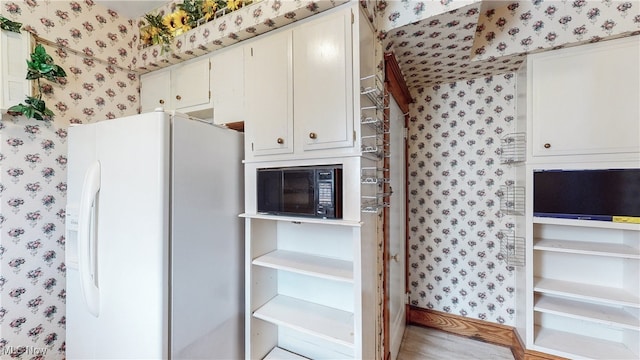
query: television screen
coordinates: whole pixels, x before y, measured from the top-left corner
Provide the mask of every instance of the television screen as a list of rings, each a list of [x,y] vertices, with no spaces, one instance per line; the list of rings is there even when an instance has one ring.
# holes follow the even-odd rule
[[[611,221],[613,216],[640,217],[640,169],[609,169],[605,170],[560,170],[534,171],[534,195],[533,202],[534,216],[539,216],[586,219]]]

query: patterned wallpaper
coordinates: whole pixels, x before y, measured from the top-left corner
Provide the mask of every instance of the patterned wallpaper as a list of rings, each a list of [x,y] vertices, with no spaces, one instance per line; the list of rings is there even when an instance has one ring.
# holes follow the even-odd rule
[[[640,1],[600,0],[596,1],[576,0],[550,1],[535,0],[531,1],[506,2],[502,7],[486,10],[481,14],[472,53],[472,60],[484,60],[494,57],[498,57],[569,45],[575,45],[600,39],[631,35],[640,33]]]
[[[525,57],[519,55],[484,61],[472,61],[471,51],[473,46],[478,22],[481,12],[480,3],[454,10],[426,20],[404,26],[385,33],[385,51],[394,51],[399,59],[401,67],[409,87],[422,86],[429,86],[434,84],[513,71],[519,67]]]
[[[1,1],[0,13],[9,19],[21,22],[44,42],[47,52],[54,57],[55,62],[66,70],[68,76],[62,84],[46,84],[45,101],[56,114],[55,121],[48,123],[4,115],[0,124],[0,349],[2,357],[29,359],[64,359],[65,341],[65,227],[67,142],[67,129],[70,123],[85,123],[137,113],[139,105],[138,94],[138,75],[122,68],[134,55],[132,22],[90,1],[46,1],[26,0],[22,1]]]
[[[387,31],[394,29],[429,18],[473,4],[479,4],[482,0],[428,0],[424,1],[408,0],[378,0],[376,9],[380,14],[380,30]]]
[[[509,325],[515,325],[515,273],[500,254],[499,231],[514,227],[514,218],[501,214],[497,194],[501,185],[506,185],[515,175],[514,169],[499,163],[500,138],[515,130],[515,74],[509,73],[504,75],[461,81],[420,89],[410,110],[409,147],[409,259],[410,301],[411,305]]]

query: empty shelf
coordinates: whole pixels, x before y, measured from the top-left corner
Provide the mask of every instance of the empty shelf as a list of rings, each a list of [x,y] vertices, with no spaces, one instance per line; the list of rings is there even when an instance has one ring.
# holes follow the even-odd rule
[[[354,344],[354,322],[353,313],[313,303],[282,295],[277,295],[253,313],[253,317],[272,323],[276,325],[283,326],[339,344],[353,348]]]
[[[281,250],[276,250],[254,259],[252,263],[256,265],[282,270],[333,280],[347,282],[353,282],[353,263],[348,261],[317,256],[296,252]]]

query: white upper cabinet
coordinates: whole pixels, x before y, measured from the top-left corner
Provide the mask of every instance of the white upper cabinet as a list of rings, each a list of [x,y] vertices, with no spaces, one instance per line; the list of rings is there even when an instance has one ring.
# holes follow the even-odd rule
[[[243,121],[245,120],[244,108],[244,48],[236,46],[229,49],[214,53],[211,59],[211,86],[213,105],[213,119],[215,124],[222,124]]]
[[[248,45],[244,48],[245,70],[245,108],[247,119],[245,126],[246,136],[245,140],[246,156],[255,155],[263,155],[284,154],[293,152],[293,90],[292,67],[292,37],[290,31],[283,31],[263,38]]]
[[[30,81],[25,79],[27,71],[26,60],[29,60],[30,48],[30,34],[25,32],[18,33],[2,30],[0,30],[0,109],[3,113],[10,107],[24,102],[26,96],[32,94]]]
[[[140,93],[141,105],[141,112],[143,113],[152,111],[156,108],[160,107],[165,108],[171,108],[171,75],[170,70],[159,70],[141,76],[141,89]]]
[[[172,96],[172,100],[176,110],[193,108],[199,106],[209,106],[210,102],[209,82],[210,76],[210,63],[209,58],[203,58],[194,62],[181,63],[171,70]]]
[[[155,71],[141,76],[141,112],[148,112],[160,107],[170,110],[176,110],[180,112],[192,114],[197,117],[207,118],[212,116],[209,85],[210,73],[209,57],[205,57],[194,61],[190,61],[161,70]]]
[[[342,11],[318,19],[293,29],[294,73],[294,115],[296,127],[296,139],[300,139],[304,150],[310,150],[353,146],[354,139],[353,130],[353,108],[352,29],[352,16],[350,11]]]
[[[585,45],[531,55],[528,61],[530,91],[529,96],[531,125],[529,150],[533,160],[556,161],[599,158],[604,159],[614,159],[640,152],[640,108],[637,103],[640,98],[640,51],[638,35],[626,38]]]
[[[340,156],[359,154],[359,149],[354,146],[356,135],[354,127],[355,112],[354,83],[354,63],[352,9],[348,7],[327,12],[267,35],[254,39],[245,46],[245,79],[245,104],[246,158],[255,160],[280,159]]]

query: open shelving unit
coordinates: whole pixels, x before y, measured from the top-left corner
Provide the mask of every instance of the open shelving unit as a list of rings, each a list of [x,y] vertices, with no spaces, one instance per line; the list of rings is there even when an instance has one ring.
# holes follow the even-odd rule
[[[352,358],[357,356],[356,345],[357,319],[361,318],[360,309],[357,305],[361,286],[354,280],[360,277],[358,253],[360,246],[361,223],[356,221],[293,217],[285,217],[257,214],[243,214],[246,220],[245,230],[251,240],[247,244],[247,287],[248,299],[247,310],[251,315],[248,319],[252,340],[249,346],[250,358],[284,358],[281,356],[302,356],[310,358]]]
[[[535,350],[567,357],[633,359],[640,357],[640,285],[638,278],[640,267],[640,225],[599,221],[532,217],[531,252],[532,259],[531,278],[530,342]]]

